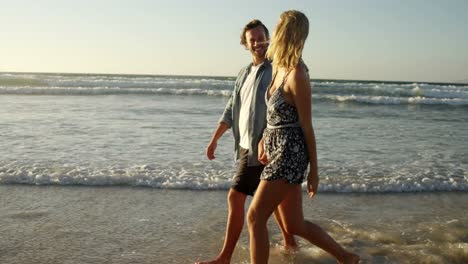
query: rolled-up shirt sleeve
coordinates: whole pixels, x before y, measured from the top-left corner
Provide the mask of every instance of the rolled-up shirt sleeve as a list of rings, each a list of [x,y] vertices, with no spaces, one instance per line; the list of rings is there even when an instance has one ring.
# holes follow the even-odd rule
[[[234,92],[233,92],[230,97],[227,103],[223,113],[221,117],[218,122],[219,123],[223,122],[229,125],[230,128],[232,125],[232,112],[233,102]]]

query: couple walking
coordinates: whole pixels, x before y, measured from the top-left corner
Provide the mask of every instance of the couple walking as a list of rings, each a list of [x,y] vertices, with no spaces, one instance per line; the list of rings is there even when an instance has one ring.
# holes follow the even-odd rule
[[[259,20],[250,21],[244,28],[241,35],[241,43],[250,51],[253,61],[239,72],[234,89],[205,153],[212,161],[217,145],[217,140],[231,127],[233,131],[236,156],[239,161],[233,184],[228,194],[228,216],[224,246],[215,260],[201,263],[229,263],[243,227],[245,215],[244,207],[247,196],[252,194],[253,198],[247,214],[249,233],[251,263],[268,263],[269,245],[267,222],[272,213],[283,235],[285,249],[295,249],[297,246],[294,235],[302,237],[334,256],[339,263],[359,263],[359,257],[343,248],[319,226],[304,219],[302,205],[301,184],[306,177],[308,192],[311,198],[317,193],[319,183],[315,137],[311,119],[311,90],[308,70],[301,57],[309,29],[308,19],[302,12],[292,10],[282,13],[273,34],[272,42],[269,46],[269,31]]]

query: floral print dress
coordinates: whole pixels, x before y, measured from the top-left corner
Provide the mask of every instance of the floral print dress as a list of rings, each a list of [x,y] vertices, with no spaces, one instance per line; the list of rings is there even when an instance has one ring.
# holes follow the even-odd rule
[[[261,176],[261,180],[284,180],[291,184],[301,184],[304,180],[305,175],[309,162],[307,147],[304,135],[301,127],[299,123],[299,117],[296,107],[286,102],[284,98],[283,92],[284,81],[273,93],[269,99],[267,97],[268,91],[265,96],[267,103],[267,127],[263,133],[266,154],[269,162],[264,169]]]

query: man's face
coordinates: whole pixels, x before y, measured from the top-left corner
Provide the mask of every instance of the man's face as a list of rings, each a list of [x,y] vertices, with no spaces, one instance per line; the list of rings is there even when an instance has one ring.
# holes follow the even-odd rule
[[[253,56],[254,56],[260,59],[264,59],[268,47],[267,38],[264,30],[262,26],[258,26],[254,28],[249,30],[245,33],[247,43],[247,47]]]

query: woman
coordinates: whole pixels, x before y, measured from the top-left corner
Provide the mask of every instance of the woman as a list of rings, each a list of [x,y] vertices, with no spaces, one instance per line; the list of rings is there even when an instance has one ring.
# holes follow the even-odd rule
[[[248,218],[250,238],[251,262],[255,264],[268,262],[269,248],[269,239],[266,225],[268,219],[276,208],[285,220],[285,227],[288,233],[300,236],[326,251],[335,257],[339,263],[359,263],[359,257],[345,250],[322,229],[318,226],[304,219],[302,207],[302,197],[301,186],[309,164],[310,168],[307,178],[307,189],[311,198],[317,193],[319,179],[318,175],[315,137],[311,119],[311,87],[307,68],[301,59],[303,47],[308,34],[309,27],[308,18],[302,13],[294,10],[282,13],[275,29],[272,43],[267,53],[267,58],[273,60],[273,79],[266,94],[267,106],[267,128],[259,145],[259,160],[267,165],[262,173],[261,182],[253,199],[248,214]]]

